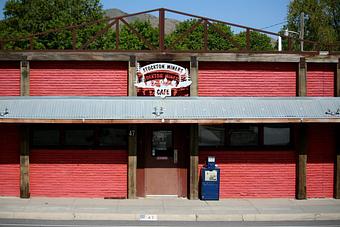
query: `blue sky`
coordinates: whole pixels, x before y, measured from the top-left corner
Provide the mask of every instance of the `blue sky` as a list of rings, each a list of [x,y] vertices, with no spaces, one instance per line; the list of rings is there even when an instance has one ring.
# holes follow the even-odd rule
[[[104,9],[113,8],[118,8],[128,13],[132,13],[159,8],[167,8],[193,14],[243,25],[258,28],[262,28],[286,21],[287,7],[290,1],[291,0],[101,0]],[[266,30],[275,32],[279,31],[282,25],[278,25],[270,28],[264,29]],[[6,0],[0,0],[0,7],[2,10]],[[3,18],[3,13],[1,9],[0,18]],[[175,17],[177,19],[182,19],[184,18]],[[175,15],[169,15],[171,18]]]

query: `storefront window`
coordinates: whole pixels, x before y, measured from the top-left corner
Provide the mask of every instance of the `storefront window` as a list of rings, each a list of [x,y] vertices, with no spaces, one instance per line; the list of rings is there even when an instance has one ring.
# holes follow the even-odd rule
[[[275,126],[276,125],[272,125],[270,126],[265,126],[264,129],[264,145],[275,146],[286,146],[290,144],[290,129],[289,127],[285,127],[281,125]]]
[[[100,128],[99,133],[99,146],[113,146],[122,147],[126,145],[127,143],[127,129],[125,128],[116,128],[110,127],[112,128]]]
[[[60,144],[60,131],[57,129],[39,128],[38,128],[34,130],[32,136],[32,143],[38,146],[56,146]]]
[[[243,125],[236,125],[228,128],[228,132],[229,144],[231,146],[254,146],[259,145],[258,133],[259,131],[257,126]]]
[[[218,126],[214,125],[199,125],[199,146],[204,147],[223,147],[226,149],[244,148],[246,149],[250,148],[261,149],[267,147],[283,147],[291,145],[291,129],[289,125],[275,124],[227,124]]]
[[[225,139],[225,130],[223,125],[219,126],[211,126],[201,125],[203,126],[199,126],[199,145],[202,146],[224,146]]]
[[[55,147],[62,148],[66,148],[70,147],[75,148],[77,147],[82,148],[86,147],[93,148],[122,148],[127,146],[127,127],[123,125],[117,126],[89,126],[57,125],[59,126],[43,127],[32,127],[31,145],[34,147],[44,147],[51,148]]]
[[[70,146],[89,146],[94,145],[95,140],[94,134],[94,130],[90,129],[69,129],[65,130],[65,145]]]

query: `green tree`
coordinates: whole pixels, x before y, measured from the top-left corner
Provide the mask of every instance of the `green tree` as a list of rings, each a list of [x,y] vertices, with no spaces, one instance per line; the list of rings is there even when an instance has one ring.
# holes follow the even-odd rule
[[[265,34],[253,31],[251,32],[250,33],[250,49],[254,51],[270,51],[274,50],[274,46],[273,46],[271,38]],[[235,38],[240,44],[242,48],[246,48],[247,45],[246,40],[246,32],[239,32],[241,33],[237,34]]]
[[[151,48],[150,46],[149,46],[145,43],[134,33],[130,30],[128,26],[124,25],[121,29],[120,34],[120,38],[119,49],[128,50],[147,50]],[[150,21],[138,21],[138,20],[131,23],[130,22],[130,27],[131,27],[141,35],[148,43],[156,48],[158,47],[159,39],[159,29],[157,28],[152,27]]]
[[[318,41],[320,44],[319,48],[324,49],[333,49],[328,45],[335,45],[340,39],[340,7],[339,0],[292,0],[288,7],[288,13],[287,17],[288,21],[288,25],[282,29],[288,28],[289,30],[296,31],[300,31],[300,15],[303,11],[305,16],[305,21],[304,38],[308,40]],[[305,42],[305,50],[309,50],[313,48],[313,46]]]
[[[52,29],[62,28],[69,25],[75,25],[90,21],[102,19],[104,14],[99,0],[14,0],[8,0],[5,5],[4,10],[5,19],[0,22],[0,38],[5,39],[9,39],[19,37],[23,37],[28,35],[46,31]],[[50,33],[44,36],[39,36],[33,40],[35,49],[72,49],[72,32],[69,30],[65,30],[61,32]],[[89,37],[93,35],[99,30],[105,26],[105,23],[99,23],[90,25],[78,30],[77,34],[77,46],[80,47],[87,41]],[[22,40],[24,41],[7,43],[5,48],[10,49],[26,49],[29,44],[29,40]],[[91,46],[95,49],[95,44]]]
[[[204,48],[204,25],[202,24],[197,25],[193,31],[188,34],[184,36],[185,33],[198,23],[198,20],[194,19],[184,21],[178,24],[175,31],[166,37],[166,44],[168,48],[178,50],[200,50]],[[215,23],[212,25],[208,26],[208,50],[229,50],[236,47],[229,41],[223,36],[233,39],[233,34],[230,27],[223,24]]]

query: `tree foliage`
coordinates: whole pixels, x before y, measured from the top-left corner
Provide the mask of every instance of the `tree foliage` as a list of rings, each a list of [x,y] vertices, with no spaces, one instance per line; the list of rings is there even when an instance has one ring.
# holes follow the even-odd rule
[[[103,18],[103,10],[99,0],[21,0],[9,0],[5,3],[4,12],[5,19],[0,22],[0,37],[7,39],[18,37],[26,36],[30,34],[42,32],[52,29],[62,28],[69,25],[76,25],[84,22],[97,20]],[[33,41],[35,49],[70,49],[72,46],[72,38],[71,31],[65,30],[61,32],[51,33],[45,36],[41,36]],[[95,24],[79,30],[77,34],[78,46],[83,44],[97,31],[105,25],[103,24]],[[28,41],[24,41],[17,43],[9,43],[7,48],[25,49],[28,45]]]
[[[305,20],[304,39],[316,41],[320,43],[320,48],[325,49],[330,49],[329,45],[333,45],[340,40],[340,7],[339,0],[292,0],[288,7],[288,13],[287,17],[288,21],[288,29],[294,31],[300,31],[300,15],[303,11],[305,16]],[[312,49],[312,45],[305,44],[305,50]]]
[[[146,44],[134,33],[125,25],[121,28],[120,35],[120,43],[119,48],[125,50],[144,50],[152,48]],[[158,28],[153,28],[150,22],[151,21],[147,21],[141,22],[143,21],[136,21],[131,23],[130,26],[142,36],[151,45],[157,48],[159,41],[159,32]]]
[[[104,19],[104,12],[99,0],[8,0],[5,5],[4,11],[5,19],[0,22],[0,39],[13,39],[19,37],[26,37],[30,35],[66,27],[72,25],[78,25],[87,22],[96,21]],[[73,31],[69,29],[65,29],[33,37],[33,49],[73,49],[73,32],[76,36],[76,48],[83,47],[85,43],[87,49],[102,50],[111,50],[116,48],[116,30],[108,27],[107,21],[106,22],[94,23],[82,27]],[[119,49],[124,50],[145,50],[152,49],[151,45],[158,48],[159,44],[159,31],[158,27],[153,27],[149,21],[135,21],[128,24],[129,26],[120,23],[119,38]],[[195,19],[184,21],[178,24],[175,31],[165,36],[165,42],[166,48],[174,50],[203,50],[205,46],[204,42],[205,26],[202,22]],[[230,26],[220,23],[209,23],[207,26],[207,50],[218,51],[238,50],[246,47],[246,37],[245,33],[234,34]],[[271,48],[271,40],[267,35],[251,32],[251,50],[267,50]],[[12,49],[21,50],[30,48],[30,40],[24,39],[10,42],[6,42],[5,49]],[[146,43],[129,28],[132,28],[142,36],[148,42]],[[95,34],[101,33],[101,31],[105,31],[92,42],[88,43]],[[197,26],[191,31],[193,25]]]
[[[272,41],[270,37],[262,33],[251,31],[250,34],[250,49],[254,51],[270,51],[274,50],[274,45],[273,47]],[[242,48],[246,48],[246,32],[239,32],[241,33],[237,34],[235,38],[238,42]]]
[[[220,23],[212,23],[207,27],[208,37],[208,50],[216,51],[223,50],[237,50],[246,48],[246,32],[241,32],[236,34],[232,31],[230,26]],[[179,24],[174,32],[167,37],[167,45],[171,48],[179,50],[202,50],[204,47],[204,26],[201,22],[195,29],[186,36],[183,37],[182,34],[183,34],[199,22],[198,20],[188,20]],[[256,32],[250,32],[250,49],[256,51],[262,51],[273,50],[273,46],[271,43],[271,38],[264,34]],[[177,43],[176,40],[181,40]],[[171,44],[175,43],[175,45]]]
[[[166,39],[167,46],[172,49],[179,50],[202,50],[204,47],[204,25],[195,19],[193,20],[187,20],[182,22],[178,24],[175,31],[169,35]],[[228,37],[233,40],[233,34],[230,27],[226,25],[217,23],[212,25],[208,26],[208,50],[229,50],[234,47],[231,42],[225,39],[224,36]],[[194,26],[196,26],[194,30],[185,36],[183,35]],[[223,33],[225,35],[220,35]]]

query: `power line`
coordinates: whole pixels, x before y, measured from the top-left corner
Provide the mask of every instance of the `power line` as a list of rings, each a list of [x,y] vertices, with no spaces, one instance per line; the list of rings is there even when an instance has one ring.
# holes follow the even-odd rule
[[[278,23],[265,27],[261,28],[261,30],[273,27],[279,25],[287,23],[289,21],[284,21],[279,23]]]

